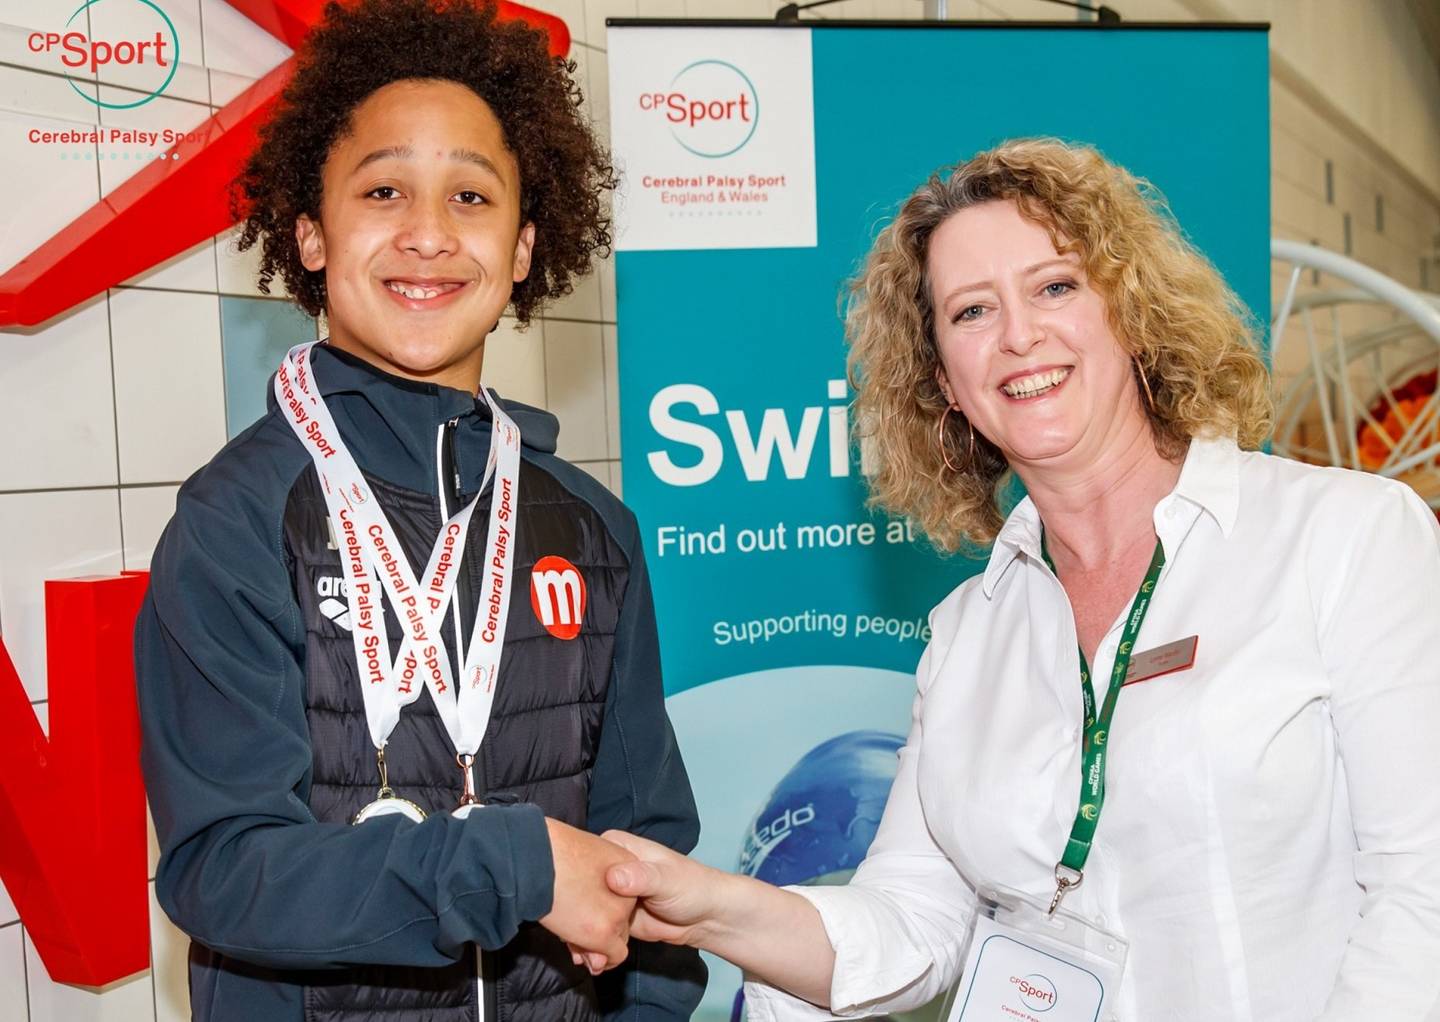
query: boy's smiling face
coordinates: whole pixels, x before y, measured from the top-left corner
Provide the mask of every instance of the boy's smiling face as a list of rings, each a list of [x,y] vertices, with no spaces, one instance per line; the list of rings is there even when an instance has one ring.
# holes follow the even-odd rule
[[[512,286],[528,274],[534,226],[520,223],[520,175],[501,126],[488,104],[467,87],[451,81],[405,80],[381,87],[353,110],[349,132],[335,142],[323,168],[320,222],[301,216],[295,225],[302,261],[308,270],[325,272],[330,342],[394,374],[474,392],[478,386],[485,338],[509,302]]]

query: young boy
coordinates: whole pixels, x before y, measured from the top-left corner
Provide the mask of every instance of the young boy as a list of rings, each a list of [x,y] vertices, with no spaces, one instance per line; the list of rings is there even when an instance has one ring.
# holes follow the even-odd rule
[[[687,1019],[701,996],[705,970],[692,950],[626,943],[632,903],[605,888],[604,870],[629,854],[593,835],[619,827],[689,852],[699,836],[695,805],[664,708],[649,584],[634,516],[590,477],[555,457],[555,418],[480,390],[485,338],[508,305],[522,323],[589,269],[591,253],[610,241],[599,198],[614,174],[578,110],[571,65],[547,57],[543,34],[465,0],[367,0],[329,7],[238,186],[244,246],[262,245],[262,287],[278,275],[306,311],[328,316],[329,340],[293,349],[278,372],[269,412],[187,482],[154,558],[150,593],[136,629],[145,775],[161,848],[156,895],[168,915],[193,938],[189,980],[194,1019],[220,1021]],[[625,962],[595,978],[586,968]]]

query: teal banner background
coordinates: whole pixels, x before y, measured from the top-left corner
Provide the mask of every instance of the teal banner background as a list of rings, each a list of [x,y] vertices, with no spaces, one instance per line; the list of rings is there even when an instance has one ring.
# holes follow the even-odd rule
[[[1086,142],[1162,189],[1185,232],[1215,263],[1261,323],[1269,320],[1269,179],[1267,38],[1264,31],[833,27],[813,29],[818,248],[620,253],[617,262],[623,493],[641,519],[661,624],[667,692],[672,694],[726,676],[787,665],[839,663],[911,671],[922,643],[854,633],[856,613],[913,621],[981,565],[963,557],[940,559],[921,544],[737,553],[734,540],[741,529],[869,520],[857,467],[847,479],[830,477],[826,421],[822,420],[805,478],[786,479],[775,456],[765,482],[746,480],[725,418],[678,404],[672,414],[714,430],[724,449],[724,466],[708,484],[677,488],[656,478],[647,455],[664,450],[680,466],[699,461],[696,448],[660,437],[647,415],[653,397],[671,383],[698,383],[713,394],[721,411],[744,411],[753,438],[764,409],[783,408],[793,437],[806,407],[828,409],[844,402],[827,398],[827,380],[843,379],[845,353],[838,304],[844,281],[855,271],[879,226],[929,173],[1006,139],[1039,134]],[[848,612],[848,637],[818,632],[751,644],[715,644],[713,626],[802,613],[807,610]],[[661,525],[710,532],[725,525],[729,552],[681,557],[656,543]]]
[[[638,515],[656,598],[668,705],[702,813],[701,861],[782,883],[844,882],[873,835],[894,770],[893,749],[907,734],[928,609],[984,564],[963,556],[943,557],[882,515],[867,511],[857,452],[850,450],[847,475],[831,475],[831,415],[843,415],[852,394],[829,389],[846,374],[840,297],[878,230],[928,174],[1007,139],[1041,134],[1090,144],[1162,190],[1183,230],[1213,261],[1262,325],[1270,320],[1268,38],[1264,29],[813,26],[812,44],[819,245],[815,248],[620,252],[617,257],[619,370],[624,497]],[[714,410],[676,401],[667,410],[696,440],[709,430],[722,453],[719,470],[701,485],[673,486],[655,474],[654,458],[691,468],[701,461],[702,448],[662,435],[652,418],[652,402],[676,384],[713,397]],[[764,480],[747,479],[731,425],[753,443],[767,414],[791,439],[812,425],[815,444],[798,478],[789,478],[772,450]],[[738,1016],[739,972],[708,955],[712,980],[696,1020],[722,1022]],[[801,525],[835,526],[852,540],[858,523],[874,524],[874,544],[796,548]],[[725,552],[679,553],[664,531],[725,537]],[[788,548],[742,552],[736,546],[744,529],[776,546],[783,524]],[[764,631],[766,619],[792,627],[763,641],[716,641]],[[934,1019],[934,1007],[904,1019]]]

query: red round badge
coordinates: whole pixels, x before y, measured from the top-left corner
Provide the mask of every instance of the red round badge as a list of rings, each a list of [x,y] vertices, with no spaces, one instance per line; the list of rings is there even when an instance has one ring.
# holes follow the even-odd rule
[[[557,556],[546,556],[537,561],[532,570],[531,583],[531,600],[534,613],[549,634],[563,640],[572,640],[579,634],[586,606],[586,586],[580,573],[569,561]]]

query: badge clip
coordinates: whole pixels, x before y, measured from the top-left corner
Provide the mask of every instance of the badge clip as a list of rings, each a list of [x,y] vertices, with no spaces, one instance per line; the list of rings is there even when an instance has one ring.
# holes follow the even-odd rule
[[[1063,863],[1057,863],[1054,872],[1056,883],[1056,890],[1048,908],[1047,916],[1054,916],[1063,899],[1070,889],[1079,886],[1083,879],[1083,872],[1064,865]]]

